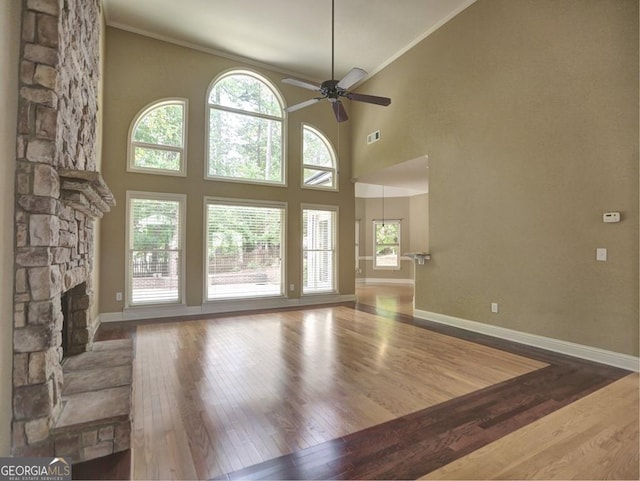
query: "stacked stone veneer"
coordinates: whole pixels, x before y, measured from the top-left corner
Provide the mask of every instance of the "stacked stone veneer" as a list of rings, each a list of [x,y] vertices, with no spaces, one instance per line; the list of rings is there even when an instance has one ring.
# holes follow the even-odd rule
[[[92,292],[93,218],[101,216],[114,202],[110,192],[96,171],[96,147],[100,17],[99,0],[23,0],[16,180],[15,227],[15,249],[13,415],[13,454],[21,456],[48,456],[54,454],[54,440],[51,433],[62,408],[62,325],[61,294],[75,288],[73,323],[73,352],[80,352],[90,348],[97,324],[91,317]]]

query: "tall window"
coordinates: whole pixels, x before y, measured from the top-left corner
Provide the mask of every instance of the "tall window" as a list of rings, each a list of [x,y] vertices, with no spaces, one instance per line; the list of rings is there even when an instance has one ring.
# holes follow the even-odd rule
[[[332,147],[327,138],[317,130],[304,124],[303,129],[303,187],[337,190],[337,183],[336,158]]]
[[[331,207],[321,208],[309,207],[303,209],[303,294],[336,292],[336,268],[337,208]]]
[[[283,149],[284,128],[282,103],[272,87],[266,80],[251,72],[235,71],[226,74],[215,81],[209,91],[208,98],[208,138],[207,177],[250,182],[284,184]]]
[[[283,262],[285,204],[275,203],[242,202],[208,198],[206,202],[206,295],[208,300],[284,295]]]
[[[128,170],[141,172],[185,176],[186,172],[186,121],[187,101],[183,99],[167,99],[152,104],[140,112],[133,121],[130,130],[128,162]]]
[[[374,223],[374,268],[381,269],[400,269],[400,245],[401,222],[398,220],[376,220]]]
[[[161,194],[138,192],[127,192],[128,227],[127,232],[128,258],[127,281],[127,306],[137,306],[155,304],[178,304],[183,302],[184,258],[183,254],[184,236],[184,225],[186,196],[175,194]]]

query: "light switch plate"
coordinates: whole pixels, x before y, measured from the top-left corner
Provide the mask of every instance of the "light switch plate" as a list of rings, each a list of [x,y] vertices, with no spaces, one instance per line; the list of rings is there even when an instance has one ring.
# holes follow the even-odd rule
[[[599,261],[607,261],[607,249],[605,248],[597,248],[596,251],[596,260]]]

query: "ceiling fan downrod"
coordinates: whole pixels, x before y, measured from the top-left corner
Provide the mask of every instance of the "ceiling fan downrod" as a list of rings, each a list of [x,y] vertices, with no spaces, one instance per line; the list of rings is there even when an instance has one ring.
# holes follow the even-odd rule
[[[332,25],[331,33],[331,79],[334,80],[335,78],[334,66],[335,64],[334,60],[335,58],[335,0],[332,0],[331,21],[331,27]]]

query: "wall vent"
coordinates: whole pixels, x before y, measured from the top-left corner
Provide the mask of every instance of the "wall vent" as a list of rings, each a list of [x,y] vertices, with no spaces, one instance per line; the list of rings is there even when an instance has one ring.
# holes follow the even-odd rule
[[[381,135],[379,130],[376,131],[372,133],[367,136],[367,144],[371,144],[379,140]]]

